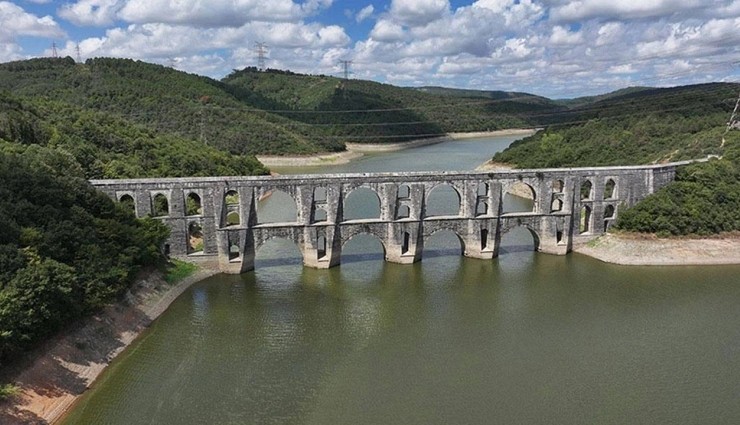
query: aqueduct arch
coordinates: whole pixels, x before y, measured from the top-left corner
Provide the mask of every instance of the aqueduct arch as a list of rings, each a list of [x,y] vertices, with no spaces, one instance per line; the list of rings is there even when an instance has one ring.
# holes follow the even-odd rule
[[[492,172],[430,172],[279,176],[211,177],[109,180],[92,180],[92,184],[118,202],[133,203],[137,217],[153,216],[167,225],[172,231],[166,245],[173,256],[185,256],[193,251],[190,223],[197,221],[202,235],[202,249],[197,257],[218,265],[223,272],[238,273],[253,269],[256,250],[270,238],[288,238],[299,247],[305,266],[327,268],[339,265],[343,245],[356,234],[368,233],[377,237],[384,248],[387,261],[409,264],[422,259],[424,240],[442,229],[452,230],[460,240],[466,256],[487,259],[497,256],[501,237],[513,227],[524,226],[533,234],[540,252],[565,255],[575,243],[583,243],[605,232],[618,216],[621,209],[632,205],[672,181],[677,167],[689,162],[658,165],[529,170],[512,170]],[[380,215],[355,221],[344,219],[345,201],[352,191],[369,189],[380,205]],[[270,194],[284,193],[295,208],[295,216],[290,221],[259,222],[259,200]],[[501,202],[507,192],[518,183],[526,184],[533,194],[534,206],[531,211],[504,213]],[[435,188],[450,187],[458,204],[456,215],[425,215]],[[580,225],[582,211],[588,211],[587,232]]]

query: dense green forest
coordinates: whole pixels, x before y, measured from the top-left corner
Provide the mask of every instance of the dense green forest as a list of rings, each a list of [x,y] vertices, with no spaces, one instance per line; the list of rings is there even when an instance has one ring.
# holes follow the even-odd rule
[[[33,145],[7,150],[7,143],[0,151],[0,286],[0,363],[4,363],[42,338],[49,335],[78,318],[99,308],[127,289],[139,268],[161,262],[164,258],[158,249],[168,234],[166,227],[154,219],[137,220],[131,212],[92,187],[86,180],[81,168],[72,155],[60,150]]]
[[[740,84],[707,84],[667,89],[639,89],[622,91],[613,95],[598,97],[596,102],[572,109],[558,116],[558,123],[531,137],[515,142],[507,149],[495,155],[492,160],[526,168],[562,167],[659,163],[717,155],[723,159],[693,165],[679,170],[676,181],[631,209],[620,214],[617,228],[629,231],[657,233],[661,235],[703,235],[740,230],[740,131],[733,130],[726,133],[726,125],[740,90]]]
[[[72,58],[42,58],[0,64],[0,91],[6,90],[23,102],[55,103],[57,107],[45,109],[57,123],[68,119],[61,109],[75,107],[81,115],[89,112],[103,114],[149,130],[151,136],[167,136],[193,141],[234,155],[275,154],[306,154],[344,150],[344,142],[392,142],[440,135],[447,132],[492,130],[530,125],[523,114],[529,112],[550,112],[564,108],[543,98],[523,94],[497,100],[438,95],[368,81],[339,79],[334,77],[301,75],[275,70],[260,72],[253,68],[235,71],[221,81],[182,72],[158,65],[125,59],[97,58],[78,65]]]
[[[647,198],[632,208],[621,213],[618,219],[617,227],[622,230],[645,233],[654,233],[660,236],[679,235],[698,235],[702,236],[740,230],[740,149],[735,149],[722,160],[715,160],[708,163],[694,164],[678,170],[676,181]]]
[[[21,149],[29,145],[38,145],[66,152],[73,156],[82,168],[86,178],[115,178],[263,174],[268,171],[252,156],[232,155],[194,140],[173,135],[159,134],[142,126],[133,124],[112,114],[73,106],[64,102],[42,99],[21,100],[0,91],[0,143],[5,143],[4,149]]]

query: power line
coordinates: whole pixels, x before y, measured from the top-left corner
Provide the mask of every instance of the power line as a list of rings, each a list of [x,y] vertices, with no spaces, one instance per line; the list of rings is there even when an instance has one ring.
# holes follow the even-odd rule
[[[77,62],[80,63],[82,63],[82,61],[80,47],[79,43],[77,43],[75,49]]]
[[[52,56],[53,58],[57,58],[59,57],[58,54],[56,43],[57,42],[53,42],[52,45]]]

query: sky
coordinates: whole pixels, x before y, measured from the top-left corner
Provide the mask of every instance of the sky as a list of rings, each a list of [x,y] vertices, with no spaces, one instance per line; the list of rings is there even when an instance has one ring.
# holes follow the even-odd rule
[[[257,65],[256,42],[268,45],[266,67],[313,74],[342,75],[341,60],[351,61],[351,77],[405,86],[439,85],[449,87],[527,92],[558,99],[603,93],[630,86],[672,86],[707,82],[740,80],[740,0],[181,0],[84,0],[70,1],[30,0],[0,1],[0,62],[52,55],[53,43],[59,55],[85,59],[96,57],[125,57],[172,66],[183,71],[221,78],[236,69]]]

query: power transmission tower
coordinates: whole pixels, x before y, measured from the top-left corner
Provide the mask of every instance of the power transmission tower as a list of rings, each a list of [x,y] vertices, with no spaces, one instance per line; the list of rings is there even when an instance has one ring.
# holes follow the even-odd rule
[[[350,68],[350,66],[353,62],[350,60],[340,60],[340,63],[343,67],[344,80],[348,80],[349,78],[349,74],[351,73]]]
[[[347,82],[349,78],[350,70],[350,66],[353,62],[350,60],[340,60],[340,64],[343,66],[344,81],[341,85],[342,90],[344,99],[347,99],[347,90],[346,92],[347,86]]]
[[[76,46],[75,50],[76,54],[76,58],[78,63],[82,63],[82,61],[80,47],[79,43],[77,43]]]
[[[58,58],[58,53],[57,49],[56,42],[53,42],[52,45],[52,57],[54,58]]]
[[[266,67],[266,56],[268,47],[266,43],[262,42],[255,42],[255,51],[258,57],[258,69],[261,71],[265,71]]]

